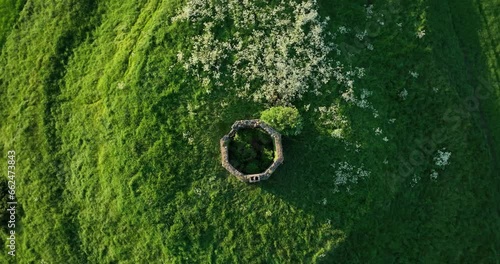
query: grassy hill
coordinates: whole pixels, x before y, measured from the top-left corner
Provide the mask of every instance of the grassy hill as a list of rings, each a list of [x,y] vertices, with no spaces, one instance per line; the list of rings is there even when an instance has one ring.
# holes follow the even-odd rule
[[[353,76],[354,86],[332,79],[316,87],[321,94],[313,92],[315,74],[306,80],[305,92],[287,102],[301,111],[305,125],[301,135],[284,138],[285,162],[268,181],[251,185],[241,183],[220,166],[219,141],[235,120],[255,118],[274,103],[241,93],[237,88],[248,80],[233,78],[230,64],[247,55],[243,52],[219,61],[222,86],[211,79],[214,72],[185,67],[190,55],[206,51],[195,42],[206,33],[206,16],[197,21],[176,19],[187,1],[174,0],[124,1],[0,1],[0,39],[0,163],[6,171],[8,150],[16,151],[16,188],[18,205],[16,229],[16,263],[450,263],[498,263],[500,259],[500,174],[500,134],[499,9],[494,0],[427,1],[382,0],[367,8],[367,1],[318,1],[316,6],[325,34],[325,43],[337,44],[325,60],[342,67],[342,76]],[[222,43],[239,33],[236,22],[229,19],[215,29],[213,38]],[[0,262],[15,261],[7,253],[6,216],[3,209]],[[279,7],[282,1],[256,1],[256,8]],[[6,208],[6,177],[2,185],[2,209]],[[253,80],[251,89],[265,86],[267,79]],[[286,7],[282,14],[294,13]],[[259,41],[248,37],[243,42]]]

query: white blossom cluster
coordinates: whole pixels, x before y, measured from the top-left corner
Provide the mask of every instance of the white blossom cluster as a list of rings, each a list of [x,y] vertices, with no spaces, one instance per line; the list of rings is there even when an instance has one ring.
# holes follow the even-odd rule
[[[323,126],[327,128],[331,128],[331,136],[337,138],[344,138],[344,128],[347,127],[349,123],[347,119],[340,111],[340,106],[337,104],[333,104],[328,107],[324,106],[313,109],[321,114],[319,120]]]
[[[335,174],[335,192],[338,192],[340,187],[345,186],[349,189],[349,183],[356,184],[358,180],[370,176],[370,172],[364,169],[363,166],[359,167],[358,168],[344,161],[337,164],[330,165],[336,169]]]
[[[449,159],[451,156],[451,152],[447,152],[445,147],[441,150],[438,150],[437,156],[434,157],[434,161],[436,165],[440,167],[444,167],[449,164]]]
[[[351,103],[361,108],[368,108],[376,111],[367,99],[374,93],[366,89],[362,89],[359,97],[356,97],[354,90],[354,81],[352,77],[346,80],[347,89],[345,91],[341,91],[341,96],[346,102]],[[348,76],[361,78],[365,76],[364,68],[357,68],[357,71],[347,71],[345,76]]]
[[[418,78],[419,74],[418,73],[413,71],[409,71],[409,74],[414,78]]]
[[[414,173],[412,179],[410,183],[411,187],[415,187],[418,182],[420,181],[421,177],[419,175],[415,174]]]
[[[361,41],[366,37],[368,33],[367,30],[363,30],[365,31],[359,32],[356,34],[356,38],[357,38]]]
[[[368,5],[366,8],[366,14],[367,18],[372,18],[372,17],[374,13],[373,8],[375,7],[372,5]]]
[[[406,99],[408,95],[408,92],[405,87],[399,94],[399,97],[403,99],[404,100]]]
[[[349,29],[348,28],[344,26],[340,26],[338,29],[338,31],[342,34],[346,34],[351,30]]]
[[[439,174],[438,173],[436,170],[432,169],[431,171],[430,178],[432,180],[436,180]]]
[[[425,34],[425,30],[418,30],[416,33],[417,38],[421,39],[422,38],[424,37],[426,33]]]
[[[289,105],[293,101],[301,98],[307,91],[320,95],[324,93],[320,89],[322,85],[332,80],[346,84],[350,79],[344,75],[342,65],[329,63],[328,55],[333,51],[340,52],[335,44],[324,39],[328,35],[333,36],[324,30],[327,20],[321,20],[318,14],[316,0],[292,1],[281,0],[276,5],[271,5],[249,0],[189,0],[178,16],[174,17],[173,21],[194,23],[202,26],[202,33],[194,37],[191,54],[179,54],[178,58],[185,68],[200,79],[205,84],[212,83],[242,97],[251,97],[254,101]],[[234,30],[230,36],[220,36],[220,29],[230,24]]]
[[[435,163],[435,165],[442,169],[444,169],[445,166],[449,165],[449,160],[451,156],[451,152],[446,151],[446,148],[442,148],[442,149],[437,151],[437,154],[433,159]],[[435,169],[432,169],[430,175],[430,179],[435,181],[438,178],[439,174]]]
[[[123,81],[119,81],[121,82],[118,82],[117,87],[119,90],[123,90],[125,87],[126,86],[124,82]]]

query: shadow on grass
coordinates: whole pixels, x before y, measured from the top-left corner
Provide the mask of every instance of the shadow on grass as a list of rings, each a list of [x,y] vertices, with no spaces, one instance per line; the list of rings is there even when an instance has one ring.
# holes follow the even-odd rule
[[[499,261],[500,233],[498,204],[494,202],[499,200],[499,182],[496,176],[497,172],[489,173],[488,168],[480,168],[469,160],[469,164],[460,164],[446,174],[446,178],[432,183],[429,179],[420,181],[414,188],[399,188],[389,206],[374,208],[353,225],[344,242],[325,257],[325,263],[494,263]],[[451,87],[457,87],[459,95],[463,98],[474,93],[474,88],[479,86],[478,74],[487,69],[477,32],[481,30],[480,15],[477,11],[474,1],[466,0],[453,3],[446,1],[425,1],[429,6],[427,15],[428,29],[434,31],[432,46],[438,63],[449,72]],[[465,158],[479,154],[485,142],[479,131],[464,131],[469,149],[463,149]],[[304,174],[308,171],[305,167],[301,172],[294,175],[298,184],[311,185]],[[299,187],[305,192],[297,194],[305,197],[314,195],[314,187]],[[474,113],[478,126],[483,128],[488,125],[481,121],[480,113]],[[286,192],[279,185],[274,192]],[[313,212],[320,215],[325,213]],[[455,20],[448,20],[450,16]],[[321,182],[316,183],[322,186]]]
[[[343,229],[348,227],[354,220],[359,212],[365,209],[370,194],[360,191],[348,193],[335,191],[335,169],[332,165],[346,159],[345,155],[344,144],[338,140],[324,135],[314,130],[295,138],[284,138],[284,144],[285,161],[270,179],[260,185],[263,190],[277,196],[294,206],[315,217],[318,222],[330,222],[333,227]],[[363,190],[363,184],[360,179],[359,187]]]

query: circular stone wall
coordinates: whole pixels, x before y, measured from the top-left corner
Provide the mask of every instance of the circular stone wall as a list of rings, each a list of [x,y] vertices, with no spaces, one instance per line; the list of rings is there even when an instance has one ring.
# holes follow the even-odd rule
[[[222,166],[241,181],[246,182],[258,182],[262,180],[267,180],[271,175],[284,160],[282,148],[281,135],[269,125],[260,120],[255,119],[253,120],[243,120],[237,121],[232,125],[231,130],[228,134],[221,138],[220,142],[222,161]],[[229,161],[229,152],[228,148],[229,144],[234,138],[238,130],[243,129],[257,129],[260,128],[270,136],[273,142],[274,150],[274,159],[272,164],[263,172],[255,174],[244,174],[233,167]]]

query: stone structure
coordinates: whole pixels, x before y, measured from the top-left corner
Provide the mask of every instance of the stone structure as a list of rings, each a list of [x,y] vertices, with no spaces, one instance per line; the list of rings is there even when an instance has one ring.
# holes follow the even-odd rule
[[[269,125],[258,119],[252,120],[243,120],[237,121],[233,124],[229,133],[221,138],[220,143],[222,162],[222,166],[228,170],[233,175],[243,182],[248,182],[253,183],[262,180],[267,180],[271,175],[284,160],[282,146],[281,135]],[[228,148],[229,144],[233,139],[237,131],[242,128],[261,129],[270,135],[273,141],[274,149],[274,161],[265,171],[257,174],[244,174],[233,167],[229,162],[229,152]]]

